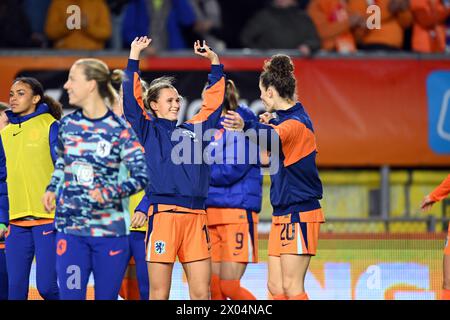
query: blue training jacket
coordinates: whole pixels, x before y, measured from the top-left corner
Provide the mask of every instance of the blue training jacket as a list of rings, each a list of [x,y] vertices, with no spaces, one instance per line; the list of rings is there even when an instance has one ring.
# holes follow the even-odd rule
[[[220,118],[225,89],[225,77],[223,73],[223,65],[211,65],[211,72],[208,77],[208,85],[204,93],[204,98],[201,110],[190,120],[179,125],[174,121],[154,117],[145,110],[142,97],[142,91],[139,74],[139,61],[129,59],[123,84],[124,113],[126,118],[136,133],[145,152],[150,182],[146,189],[146,195],[138,208],[146,213],[149,205],[163,204],[179,206],[192,209],[205,209],[205,201],[208,194],[210,171],[209,165],[203,160],[203,152],[211,140],[203,139],[203,134],[216,128]],[[143,203],[145,209],[140,209]]]
[[[258,152],[258,147],[240,132],[226,131],[219,122],[215,139],[209,147],[215,150],[211,152],[213,158],[222,160],[223,164],[215,163],[211,163],[211,178],[208,197],[206,204],[207,207],[229,208],[237,208],[258,212],[261,210],[262,192],[262,176],[260,172]],[[236,110],[241,116],[244,121],[258,121],[256,116],[247,106],[239,106]],[[239,136],[243,139],[239,141]],[[220,123],[224,118],[222,116]]]
[[[308,214],[308,212],[321,208],[319,201],[322,197],[322,185],[316,164],[316,159],[317,149],[315,136],[311,120],[300,102],[298,102],[287,110],[276,110],[278,118],[270,120],[269,125],[263,124],[256,121],[245,121],[245,129],[265,130],[269,134],[268,149],[271,153],[271,162],[273,163],[275,156],[279,158],[279,169],[271,175],[271,193],[270,197],[274,216],[281,216],[300,212]],[[272,138],[279,142],[279,149],[271,144]]]

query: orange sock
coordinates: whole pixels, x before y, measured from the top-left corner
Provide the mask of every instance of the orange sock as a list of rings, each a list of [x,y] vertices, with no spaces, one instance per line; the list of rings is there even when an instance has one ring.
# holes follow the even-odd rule
[[[442,292],[441,296],[441,300],[450,300],[450,290],[446,289],[443,289]]]
[[[281,294],[277,295],[272,295],[273,300],[288,300],[287,296],[284,294]]]
[[[211,300],[225,300],[226,298],[222,292],[221,290],[220,283],[220,277],[216,274],[212,274],[211,279],[210,289],[211,291]]]
[[[309,298],[307,294],[306,293],[302,293],[302,294],[297,295],[289,298],[289,300],[309,300]]]
[[[256,300],[256,297],[246,289],[240,286],[240,280],[220,280],[221,290],[224,295],[232,300]]]

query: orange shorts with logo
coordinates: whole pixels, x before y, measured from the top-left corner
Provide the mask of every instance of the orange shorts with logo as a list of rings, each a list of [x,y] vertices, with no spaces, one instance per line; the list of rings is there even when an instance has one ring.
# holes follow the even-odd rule
[[[320,224],[325,222],[321,208],[312,211],[300,213],[300,222],[292,222],[291,214],[280,216],[273,216],[272,221],[271,230],[269,236],[268,255],[273,256],[279,256],[282,254],[309,255],[316,255],[320,228]]]
[[[244,209],[224,208],[207,208],[208,226],[211,239],[211,256],[213,262],[231,262],[254,263],[258,263],[258,234],[257,230],[258,216],[255,212],[248,212]]]
[[[148,228],[146,236],[146,261],[150,262],[173,263],[178,259],[181,263],[191,262],[210,258],[210,239],[207,224],[207,219],[205,214],[186,213],[181,213],[169,211],[154,213],[149,217]]]

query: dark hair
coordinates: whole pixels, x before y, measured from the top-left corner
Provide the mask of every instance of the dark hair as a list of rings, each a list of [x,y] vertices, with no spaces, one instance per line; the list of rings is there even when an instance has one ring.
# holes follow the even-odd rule
[[[237,109],[239,102],[239,93],[233,80],[228,79],[226,82],[225,95],[225,97],[223,105],[224,110],[228,111],[229,110],[233,110],[233,111]]]
[[[156,117],[156,113],[154,111],[151,107],[151,102],[156,102],[159,98],[161,89],[172,89],[176,90],[175,86],[174,88],[175,77],[164,76],[153,80],[148,86],[147,90],[145,91],[144,98],[144,103],[146,108]]]
[[[260,81],[263,87],[266,89],[270,86],[273,86],[281,97],[285,99],[293,99],[296,91],[296,80],[294,74],[294,66],[292,61],[290,57],[281,53],[276,55],[272,56],[270,60],[266,60],[264,63],[263,71],[260,76]]]
[[[103,99],[107,99],[111,107],[114,104],[116,92],[112,85],[112,79],[114,75],[110,73],[108,66],[102,61],[98,59],[92,58],[83,58],[85,59],[80,59],[75,62],[74,65],[79,65],[83,66],[85,76],[88,81],[92,80],[96,81],[99,94]]]
[[[63,113],[61,104],[52,98],[44,94],[44,89],[41,83],[36,79],[32,77],[20,77],[15,79],[13,83],[20,82],[27,84],[31,88],[33,96],[38,96],[41,98],[36,105],[43,103],[47,104],[49,108],[50,114],[57,120],[61,119]]]

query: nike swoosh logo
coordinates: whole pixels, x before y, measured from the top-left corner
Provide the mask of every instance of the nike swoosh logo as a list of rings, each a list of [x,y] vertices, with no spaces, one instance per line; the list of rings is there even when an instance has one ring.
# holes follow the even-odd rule
[[[283,247],[289,245],[289,243],[282,243],[282,245]]]
[[[16,133],[13,133],[13,136],[16,136],[22,132],[23,130]]]
[[[114,256],[119,254],[123,251],[122,250],[118,250],[116,251],[110,250],[109,253],[110,256]]]
[[[236,256],[240,254],[241,253],[233,253],[233,256]]]
[[[41,233],[45,236],[50,234],[53,233],[53,230],[49,231],[44,231]]]

